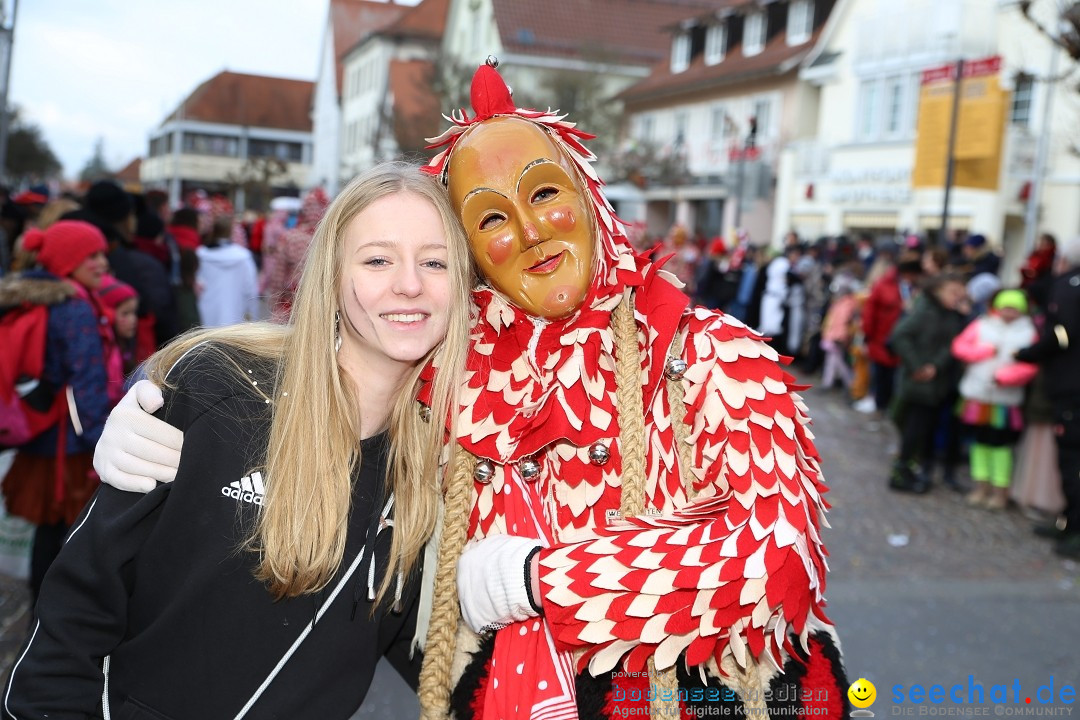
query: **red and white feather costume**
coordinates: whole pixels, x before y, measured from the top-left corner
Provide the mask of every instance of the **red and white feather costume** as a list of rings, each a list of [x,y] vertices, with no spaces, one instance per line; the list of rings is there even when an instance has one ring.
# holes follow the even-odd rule
[[[455,116],[454,127],[434,143],[450,147],[432,161],[428,171],[440,173],[459,133],[498,111],[534,120],[551,134],[577,165],[594,201],[600,259],[595,281],[581,309],[567,318],[547,321],[525,313],[489,287],[475,290],[474,329],[457,425],[458,443],[475,456],[492,461],[496,471],[490,483],[478,483],[468,528],[471,540],[502,533],[540,539],[543,617],[499,629],[481,679],[468,691],[470,712],[485,718],[579,718],[575,674],[644,670],[650,655],[659,669],[679,663],[709,669],[712,677],[723,677],[724,669],[760,666],[775,676],[794,654],[811,649],[810,633],[833,634],[822,612],[826,562],[820,533],[825,507],[823,483],[806,409],[772,348],[741,322],[717,312],[691,307],[672,276],[633,251],[620,230],[579,138],[588,138],[556,114],[519,110],[479,97],[474,80],[473,102],[479,117]],[[620,412],[616,400],[616,345],[610,316],[626,293],[632,293],[637,328],[646,439],[646,515],[618,518],[622,487]],[[671,357],[684,359],[685,436],[692,447],[691,479],[681,477],[665,370]],[[540,462],[540,477],[526,482],[517,464],[528,457]],[[596,442],[607,446],[611,457],[603,466],[590,463],[589,449]],[[846,707],[842,698],[832,697],[834,711]],[[842,669],[832,673],[842,683]]]

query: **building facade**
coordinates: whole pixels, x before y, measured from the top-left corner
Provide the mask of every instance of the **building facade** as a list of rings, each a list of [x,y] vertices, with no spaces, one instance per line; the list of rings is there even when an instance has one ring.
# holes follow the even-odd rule
[[[305,184],[310,173],[312,149],[310,110],[313,82],[244,74],[224,71],[203,83],[151,134],[148,154],[140,168],[140,178],[145,189],[167,190],[171,202],[176,203],[196,188],[227,195],[239,211],[248,208],[263,209],[275,195],[296,195]]]
[[[1006,256],[1006,275],[1017,266],[1024,253],[1024,215],[1032,184],[1042,112],[1051,96],[1063,93],[1055,84],[1035,81],[1050,74],[1051,43],[1020,15],[1015,3],[962,0],[913,0],[901,4],[880,0],[840,0],[814,51],[802,63],[799,77],[819,94],[813,134],[782,146],[779,157],[775,227],[794,230],[804,237],[845,234],[893,235],[917,232],[938,237],[945,200],[944,182],[927,182],[918,173],[917,153],[943,167],[947,145],[918,144],[919,112],[930,113],[926,83],[937,77],[951,78],[957,60],[963,58],[968,71],[990,67],[988,81],[1006,92],[1001,109],[1004,117],[980,176],[965,181],[961,172],[950,192],[947,230],[985,234]],[[1076,159],[1064,149],[1077,124],[1076,104],[1057,101],[1050,119],[1051,152],[1040,227],[1065,235],[1078,232],[1076,187],[1080,179]],[[961,112],[954,155],[961,159],[971,131]],[[924,114],[924,134],[934,129]],[[951,96],[946,107],[946,123],[951,119]],[[980,87],[969,78],[961,88]]]
[[[621,93],[629,118],[628,132],[620,153],[632,165],[630,181],[612,189],[622,218],[643,223],[650,235],[662,235],[674,222],[709,236],[732,233],[736,229],[746,230],[756,244],[771,242],[781,230],[774,228],[774,190],[781,147],[815,135],[818,93],[799,78],[799,65],[812,52],[833,7],[832,0],[782,0],[770,3],[723,0],[707,12],[689,16],[668,28],[669,54],[653,68],[650,76]]]

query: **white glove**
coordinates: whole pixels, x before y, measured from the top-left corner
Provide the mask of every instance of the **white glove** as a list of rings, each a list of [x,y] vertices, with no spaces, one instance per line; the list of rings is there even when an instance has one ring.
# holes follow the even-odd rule
[[[151,415],[164,404],[161,390],[147,379],[135,383],[110,414],[95,450],[94,467],[103,482],[123,491],[148,492],[156,487],[157,482],[170,482],[175,479],[183,441],[183,433],[178,429]]]
[[[458,560],[457,585],[463,619],[474,632],[480,633],[489,629],[495,629],[540,615],[530,601],[526,578],[527,566],[540,543],[535,539],[506,535],[495,535],[469,544]]]

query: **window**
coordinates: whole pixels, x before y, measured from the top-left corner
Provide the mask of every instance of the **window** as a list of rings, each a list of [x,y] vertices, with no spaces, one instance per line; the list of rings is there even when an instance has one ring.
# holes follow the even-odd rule
[[[885,83],[885,114],[884,119],[886,136],[895,136],[901,134],[904,129],[904,85],[901,77],[893,77],[887,79]]]
[[[756,120],[757,138],[766,138],[770,135],[771,109],[772,102],[768,99],[759,99],[754,102],[753,111],[753,116]]]
[[[653,140],[654,132],[654,120],[652,116],[645,116],[641,118],[640,131],[640,139],[647,142],[651,142]]]
[[[689,65],[691,45],[689,33],[683,32],[676,35],[672,44],[671,61],[671,72],[678,73],[686,70]]]
[[[185,133],[183,140],[183,153],[188,154],[194,154],[224,156],[234,157],[238,155],[239,147],[238,139],[234,137],[196,133]]]
[[[878,95],[878,80],[870,80],[860,83],[859,116],[857,126],[857,137],[862,140],[871,139],[877,135]]]
[[[151,140],[149,153],[150,157],[154,157],[171,154],[173,149],[173,133],[170,132]]]
[[[767,27],[765,11],[757,11],[749,14],[745,17],[744,33],[743,40],[743,51],[744,55],[749,56],[759,54],[764,48]]]
[[[286,162],[300,162],[302,157],[302,144],[297,142],[291,142],[251,139],[248,143],[248,157],[275,157]]]
[[[809,0],[793,0],[788,8],[787,27],[787,44],[796,45],[807,41],[810,37],[813,26],[813,3]]]
[[[1016,76],[1010,111],[1010,121],[1013,125],[1030,126],[1034,80],[1031,75],[1021,73]]]
[[[705,65],[714,65],[722,61],[725,53],[726,35],[726,25],[721,23],[708,26],[706,31],[705,46]]]
[[[723,106],[714,106],[711,111],[710,136],[711,140],[716,141],[722,140],[727,134],[727,119],[725,110]]]
[[[674,141],[676,145],[681,146],[685,145],[688,135],[689,114],[685,111],[680,111],[675,114],[675,134]]]

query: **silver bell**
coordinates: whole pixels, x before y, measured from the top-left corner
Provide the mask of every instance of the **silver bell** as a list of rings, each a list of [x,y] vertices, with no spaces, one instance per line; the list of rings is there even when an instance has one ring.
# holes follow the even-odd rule
[[[602,466],[607,464],[610,459],[610,450],[606,445],[600,442],[596,442],[589,447],[589,458],[591,463],[596,466]]]
[[[684,359],[673,357],[668,359],[665,373],[668,380],[680,380],[684,375],[688,368],[688,364]]]
[[[537,480],[541,471],[541,467],[539,462],[532,458],[525,458],[518,463],[519,470],[523,479],[531,482]]]
[[[482,484],[490,484],[495,472],[494,464],[490,461],[486,460],[479,460],[474,468],[473,476],[474,480]]]
[[[422,421],[426,423],[430,421],[431,413],[431,408],[425,405],[420,404],[419,411],[419,415]]]
[[[499,61],[497,57],[493,55],[488,55],[484,63],[494,69],[497,69],[499,65]]]

